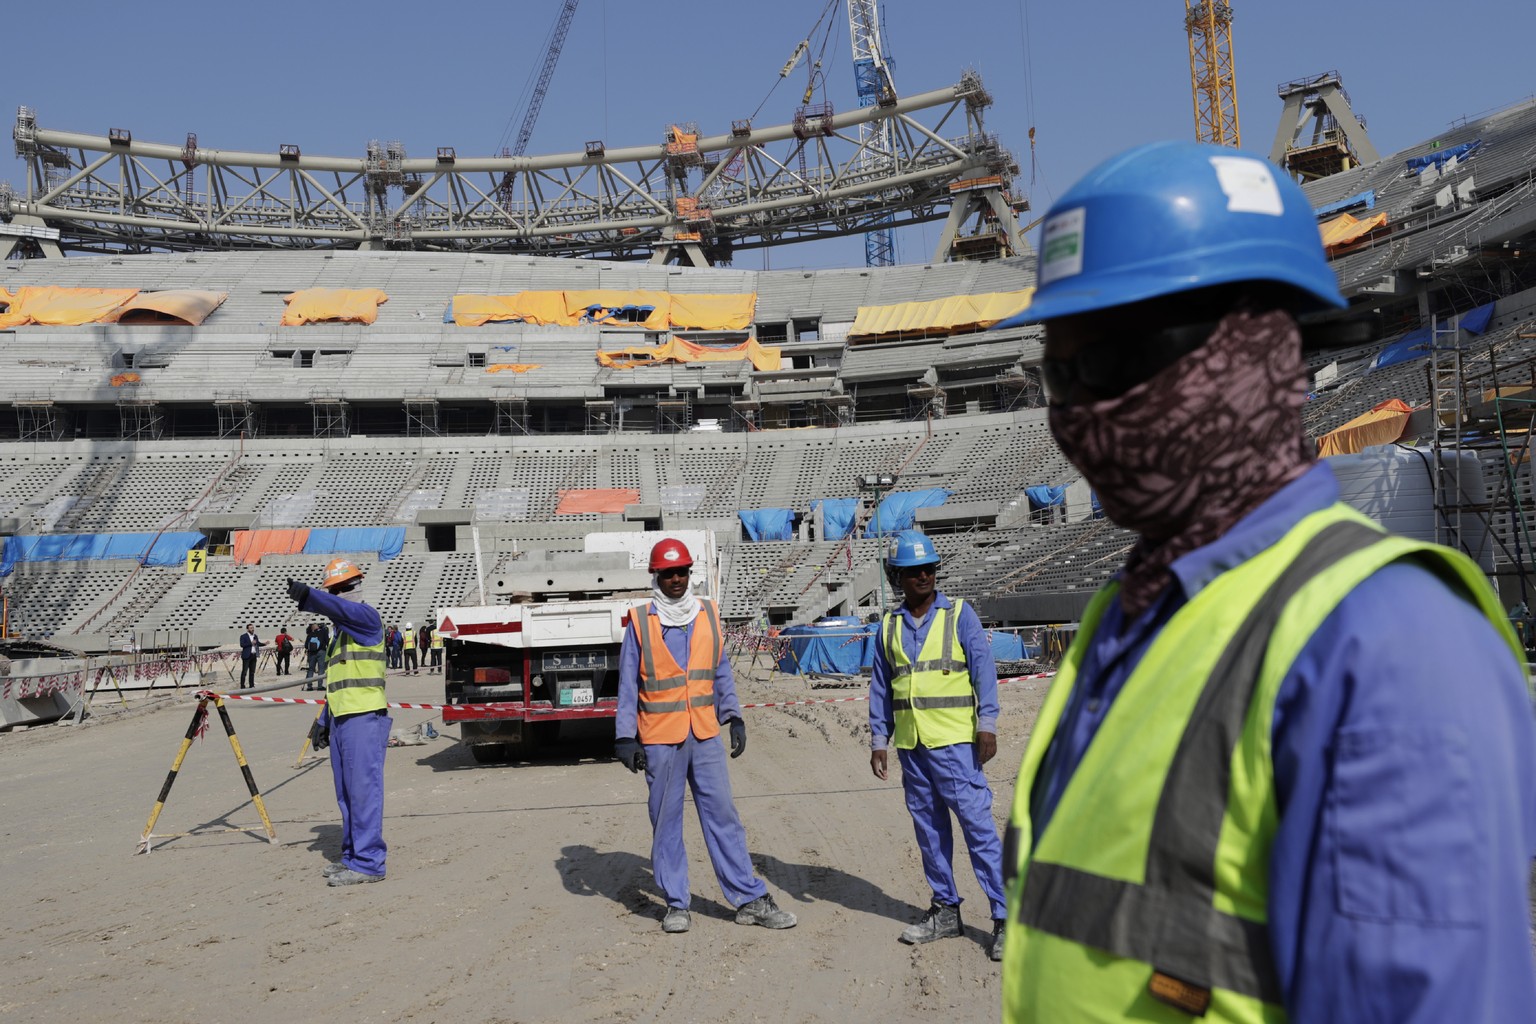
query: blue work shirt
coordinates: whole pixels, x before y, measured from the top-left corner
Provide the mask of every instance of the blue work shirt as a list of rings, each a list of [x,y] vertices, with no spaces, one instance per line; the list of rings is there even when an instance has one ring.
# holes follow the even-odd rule
[[[965,602],[957,623],[957,641],[963,651],[972,686],[977,696],[978,732],[996,733],[996,724],[999,713],[996,664],[988,636],[972,606]],[[881,634],[877,633],[869,694],[869,715],[872,750],[885,750],[894,731],[895,721],[890,684],[892,672]],[[941,592],[937,592],[925,620],[919,624],[904,603],[896,612],[900,625],[900,643],[910,661],[916,661],[936,617],[933,612],[938,608],[952,609],[955,605]]]
[[[633,738],[637,736],[637,727],[640,655],[633,629],[626,626],[620,654],[618,703],[615,724],[615,738]],[[722,636],[722,649],[714,680],[714,692],[717,720],[723,723],[732,718],[741,718],[741,708],[735,688],[733,671],[724,649]],[[666,647],[680,667],[687,667],[692,635],[698,620],[696,616],[687,626],[675,627],[661,623],[662,637]],[[631,612],[631,618],[647,612],[654,614],[656,605],[652,602]],[[644,621],[637,624],[644,629]]]
[[[347,631],[359,645],[368,646],[380,643],[383,639],[384,632],[380,614],[372,606],[357,600],[352,600],[342,595],[334,595],[322,589],[311,587],[305,599],[299,604],[300,610],[317,612],[329,618],[337,626],[337,640],[341,631]]]
[[[1268,930],[1290,1019],[1410,1022],[1531,1020],[1536,1008],[1527,887],[1530,859],[1536,850],[1536,732],[1525,675],[1480,611],[1420,564],[1393,562],[1364,581],[1337,606],[1300,653],[1280,687],[1271,730],[1279,826],[1270,856]],[[1320,463],[1267,500],[1216,541],[1173,562],[1174,582],[1151,608],[1127,626],[1118,597],[1112,601],[1083,659],[1076,685],[1032,793],[1032,819],[1037,840],[1113,701],[1151,643],[1172,615],[1215,578],[1280,540],[1300,519],[1335,502],[1339,491],[1331,470]]]

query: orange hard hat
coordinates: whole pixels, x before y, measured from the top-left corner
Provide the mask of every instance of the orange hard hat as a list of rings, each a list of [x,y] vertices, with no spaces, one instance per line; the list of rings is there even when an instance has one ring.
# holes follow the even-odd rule
[[[650,552],[649,569],[654,572],[661,569],[687,567],[694,563],[687,547],[680,541],[670,538],[658,542]]]
[[[333,558],[327,566],[322,586],[328,589],[353,580],[362,578],[363,572],[351,561],[344,558]]]

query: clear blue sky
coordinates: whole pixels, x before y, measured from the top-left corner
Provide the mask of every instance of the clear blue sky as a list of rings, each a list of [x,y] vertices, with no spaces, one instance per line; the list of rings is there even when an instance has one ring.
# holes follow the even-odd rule
[[[263,151],[294,142],[307,154],[362,155],[368,139],[401,139],[414,157],[451,144],[462,154],[495,153],[513,137],[560,0],[442,0],[432,3],[267,0],[263,3],[88,3],[7,5],[0,111],[31,105],[44,127],[104,135],[110,127],[127,127],[140,140],[176,143],[195,130],[203,147]],[[955,83],[965,68],[978,70],[995,99],[987,125],[1017,154],[1038,216],[1082,172],[1115,151],[1143,141],[1194,136],[1181,0],[883,0],[886,45],[900,92],[920,92]],[[1278,126],[1280,82],[1336,69],[1384,155],[1433,136],[1453,121],[1498,109],[1536,94],[1536,0],[1232,0],[1239,103],[1245,148],[1266,155]],[[824,11],[828,1],[582,0],[529,150],[564,153],[596,138],[615,146],[655,144],[670,121],[694,120],[709,134],[753,113],[778,80],[779,69]],[[838,110],[856,106],[844,3],[836,0],[825,58],[826,97]],[[852,239],[772,251],[773,267],[862,265],[862,241]],[[807,83],[803,64],[774,90],[755,123],[787,123]],[[900,260],[927,263],[939,229],[934,225],[899,233]],[[0,179],[22,184],[23,164],[0,157]],[[758,268],[764,256],[750,251],[738,265]],[[1037,129],[1033,160],[1026,134]]]

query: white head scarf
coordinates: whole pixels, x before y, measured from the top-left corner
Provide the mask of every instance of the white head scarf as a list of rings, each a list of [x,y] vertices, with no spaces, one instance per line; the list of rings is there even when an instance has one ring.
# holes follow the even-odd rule
[[[667,597],[661,590],[658,577],[653,572],[652,587],[654,601],[658,614],[664,625],[671,627],[687,627],[696,617],[700,608],[700,603],[690,586],[681,597],[674,599]]]

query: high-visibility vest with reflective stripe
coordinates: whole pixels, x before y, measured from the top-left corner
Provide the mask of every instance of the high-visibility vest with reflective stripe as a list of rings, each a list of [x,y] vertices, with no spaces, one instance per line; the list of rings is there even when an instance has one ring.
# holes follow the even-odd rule
[[[901,611],[885,613],[882,624],[882,641],[891,672],[890,683],[895,725],[892,740],[898,749],[911,749],[920,744],[928,749],[975,741],[977,725],[977,702],[964,652],[958,642],[957,631],[964,600],[955,600],[950,608],[933,607],[934,619],[914,663],[901,643]]]
[[[1270,746],[1276,696],[1296,657],[1328,615],[1359,583],[1390,562],[1410,556],[1478,605],[1519,659],[1521,649],[1480,569],[1457,551],[1392,535],[1340,503],[1306,517],[1275,545],[1212,581],[1173,616],[1126,679],[1035,845],[1030,807],[1034,785],[1097,626],[1116,589],[1113,584],[1095,596],[1047,697],[1024,754],[1005,840],[1004,865],[1010,926],[1003,971],[1004,1021],[1188,1021],[1202,1012],[1206,1021],[1273,1022],[1286,1018],[1267,928],[1269,855],[1279,821]]]
[[[347,631],[338,629],[330,648],[326,669],[327,703],[333,716],[337,716],[377,710],[386,707],[385,682],[387,665],[384,641],[371,645],[360,645]]]
[[[444,645],[444,641],[442,635],[435,631],[431,633],[429,647],[432,649],[441,649]]]
[[[715,706],[714,678],[722,653],[722,636],[717,611],[712,601],[704,600],[693,625],[686,669],[678,665],[663,639],[660,617],[650,613],[650,605],[632,610],[629,622],[639,649],[638,738],[643,744],[675,744],[685,742],[690,730],[697,739],[710,739],[720,732]]]

